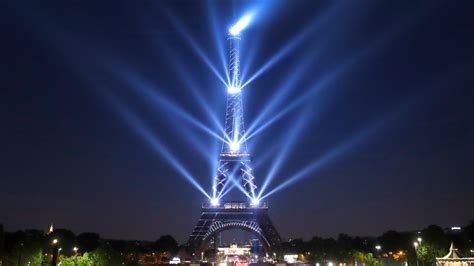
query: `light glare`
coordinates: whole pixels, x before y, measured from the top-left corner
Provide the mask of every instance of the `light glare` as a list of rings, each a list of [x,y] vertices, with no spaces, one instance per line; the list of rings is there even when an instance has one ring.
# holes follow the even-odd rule
[[[251,200],[251,204],[255,206],[259,205],[260,201],[258,198],[254,198]]]
[[[229,29],[229,33],[234,36],[238,35],[241,31],[249,25],[251,20],[252,20],[253,14],[248,14],[244,16],[241,19]]]
[[[234,151],[238,151],[240,148],[240,144],[237,142],[231,142],[230,145],[229,144],[231,150]]]
[[[211,205],[214,206],[218,206],[219,205],[219,201],[218,198],[212,198],[211,201]]]
[[[241,91],[241,89],[242,88],[238,87],[232,85],[228,87],[228,90],[227,90],[229,94],[234,94],[242,92]]]

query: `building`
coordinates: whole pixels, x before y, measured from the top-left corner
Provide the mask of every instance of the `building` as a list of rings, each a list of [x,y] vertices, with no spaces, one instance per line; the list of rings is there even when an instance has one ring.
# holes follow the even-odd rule
[[[436,258],[436,265],[439,266],[474,266],[474,257],[462,257],[459,253],[457,249],[455,248],[453,243],[451,243],[450,249],[448,253],[448,254],[443,257],[439,258]]]

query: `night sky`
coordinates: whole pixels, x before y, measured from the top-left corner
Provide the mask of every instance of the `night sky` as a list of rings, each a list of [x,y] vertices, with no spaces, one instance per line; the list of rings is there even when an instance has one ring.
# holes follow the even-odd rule
[[[226,33],[230,25],[251,8],[259,11],[242,35],[242,67],[246,80],[272,59],[274,63],[244,89],[245,120],[248,128],[271,123],[248,141],[258,185],[263,183],[275,161],[279,158],[278,168],[264,193],[269,192],[309,165],[314,166],[307,173],[266,198],[270,205],[270,215],[282,237],[335,236],[342,232],[354,235],[376,235],[389,229],[412,230],[434,223],[444,226],[461,225],[474,218],[474,156],[474,1],[303,1],[3,1],[0,5],[1,94],[0,99],[0,221],[7,231],[31,228],[45,229],[51,223],[77,232],[92,231],[109,238],[153,240],[164,234],[172,234],[181,242],[185,241],[199,218],[201,205],[207,198],[177,171],[169,159],[171,154],[206,191],[210,192],[220,147],[219,140],[195,125],[201,123],[221,136],[214,119],[223,124],[226,89],[209,65],[225,77],[220,51],[227,55]],[[235,188],[228,199],[245,199]],[[162,146],[151,145],[150,139],[156,139]],[[254,124],[268,106],[268,111]]]

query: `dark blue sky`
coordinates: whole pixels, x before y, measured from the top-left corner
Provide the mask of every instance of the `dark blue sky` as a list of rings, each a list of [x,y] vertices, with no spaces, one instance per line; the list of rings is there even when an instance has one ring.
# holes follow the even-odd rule
[[[267,198],[274,223],[283,237],[333,236],[341,232],[360,235],[374,235],[389,229],[408,230],[435,223],[445,226],[465,223],[474,217],[472,199],[474,184],[473,152],[474,148],[474,1],[294,1],[30,1],[9,1],[0,4],[1,63],[0,132],[0,222],[9,230],[47,227],[50,222],[77,232],[94,231],[105,237],[133,239],[154,239],[163,234],[172,234],[181,242],[185,241],[199,216],[201,203],[207,199],[177,172],[174,167],[137,132],[137,119],[177,158],[206,191],[210,191],[219,147],[219,141],[181,118],[173,106],[218,132],[208,112],[203,109],[196,95],[200,95],[208,109],[223,124],[225,88],[190,45],[191,38],[220,73],[224,75],[216,39],[227,49],[226,32],[231,23],[250,8],[260,8],[257,18],[242,35],[242,63],[249,77],[280,51],[286,51],[270,68],[244,89],[245,122],[249,127],[270,103],[273,107],[256,126],[263,124],[305,95],[296,106],[248,142],[254,158],[256,181],[261,185],[277,155],[284,150],[285,155],[267,193],[308,165],[318,164],[319,168]],[[145,94],[144,87],[159,94],[160,102]],[[213,29],[212,18],[218,21]]]

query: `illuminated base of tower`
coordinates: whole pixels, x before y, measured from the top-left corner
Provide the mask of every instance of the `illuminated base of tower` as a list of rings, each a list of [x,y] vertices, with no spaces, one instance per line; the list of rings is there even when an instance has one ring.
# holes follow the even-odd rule
[[[190,237],[187,244],[192,249],[195,254],[201,254],[207,247],[210,241],[214,239],[220,232],[232,229],[241,229],[255,234],[260,240],[264,247],[268,250],[272,247],[280,244],[281,240],[279,235],[272,223],[268,215],[268,203],[262,203],[257,206],[251,205],[246,202],[232,202],[226,202],[218,206],[213,206],[203,203],[201,216]]]

